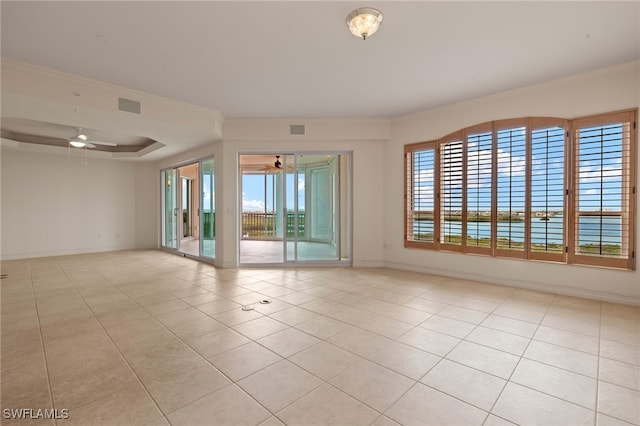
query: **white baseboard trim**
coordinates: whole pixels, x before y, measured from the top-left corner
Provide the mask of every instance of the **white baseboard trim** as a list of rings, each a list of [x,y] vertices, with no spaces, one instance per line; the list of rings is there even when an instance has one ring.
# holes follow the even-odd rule
[[[75,255],[79,255],[99,253],[116,251],[131,250],[137,250],[139,247],[131,246],[124,246],[120,247],[91,248],[55,251],[48,251],[8,254],[2,253],[0,260],[4,261],[13,260],[23,260],[35,258],[51,257]]]
[[[354,260],[352,266],[358,268],[378,268],[385,267],[385,262],[383,261],[358,260]]]
[[[502,279],[498,277],[490,276],[483,274],[470,273],[458,271],[454,271],[437,268],[419,266],[412,264],[397,262],[385,262],[384,266],[388,268],[408,271],[476,281],[524,289],[577,297],[592,299],[608,302],[625,304],[628,305],[640,306],[640,297],[636,297],[606,292],[602,292],[578,288],[570,286],[551,284],[528,280]]]

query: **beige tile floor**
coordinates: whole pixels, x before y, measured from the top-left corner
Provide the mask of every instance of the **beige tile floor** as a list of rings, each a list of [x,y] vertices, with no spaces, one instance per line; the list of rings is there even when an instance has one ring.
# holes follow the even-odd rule
[[[2,272],[10,275],[0,282],[2,308],[1,409],[23,408],[68,410],[69,419],[57,419],[57,425],[241,425],[483,425],[640,425],[640,308],[428,275],[384,269],[252,269],[226,270],[158,251],[125,251],[108,253],[2,262]],[[2,420],[3,424],[54,424],[53,420]],[[250,304],[256,309],[244,312],[240,307]],[[257,304],[260,299],[272,299],[270,304]]]

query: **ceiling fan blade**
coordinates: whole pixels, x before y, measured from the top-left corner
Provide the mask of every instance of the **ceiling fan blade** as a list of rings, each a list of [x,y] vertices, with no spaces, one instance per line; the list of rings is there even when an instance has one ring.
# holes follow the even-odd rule
[[[116,147],[117,145],[116,143],[100,141],[97,141],[90,139],[87,141],[92,144],[105,146]]]

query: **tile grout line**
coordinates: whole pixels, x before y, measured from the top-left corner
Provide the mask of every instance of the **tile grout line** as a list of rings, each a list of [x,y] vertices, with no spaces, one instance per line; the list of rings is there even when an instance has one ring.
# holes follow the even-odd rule
[[[282,411],[304,398],[308,395],[324,385],[332,386],[332,385],[320,377],[293,362],[289,360],[289,358],[311,347],[316,346],[325,341],[324,340],[312,335],[289,324],[279,321],[275,318],[271,318],[271,314],[264,314],[260,312],[262,316],[257,318],[244,321],[235,325],[244,324],[260,318],[267,317],[272,320],[277,321],[287,326],[287,328],[270,333],[257,339],[253,339],[252,337],[248,336],[237,330],[232,326],[222,323],[222,324],[249,339],[249,342],[239,346],[240,347],[252,342],[281,357],[282,359],[259,370],[241,378],[235,381],[221,371],[219,372],[226,377],[244,393],[261,406],[275,418],[284,423],[280,417],[278,417],[277,413]],[[280,362],[285,360],[309,374],[319,379],[323,383],[308,392],[288,404],[277,412],[273,412],[257,400],[236,382],[243,380]],[[288,329],[292,329],[316,338],[321,340],[308,348],[301,349],[288,357],[284,357],[257,341],[258,340]],[[292,307],[297,307],[316,314],[316,312],[292,304]],[[238,285],[252,292],[257,292],[242,285]],[[209,360],[205,358],[206,361],[219,371]],[[236,348],[233,348],[223,352],[224,353],[228,352]],[[230,312],[237,308],[235,308],[222,313]],[[216,319],[205,313],[206,315],[215,320]],[[297,289],[294,293],[301,293]],[[231,300],[224,296],[220,296],[226,299]],[[195,401],[186,404],[189,405],[195,402]],[[176,337],[182,340],[177,334]],[[183,342],[190,346],[187,342]],[[282,310],[288,309],[287,307]],[[193,347],[192,349],[197,352]],[[198,399],[199,400],[205,397],[203,397]],[[277,299],[275,296],[273,299]],[[276,313],[281,311],[276,311]],[[268,282],[263,280],[261,281]],[[356,399],[357,401],[362,402]]]
[[[532,341],[534,341],[565,349],[570,350],[592,356],[598,356],[593,353],[578,349],[558,344],[535,339],[535,334],[539,329],[542,325],[542,319],[537,323],[532,322],[523,320],[517,318],[507,317],[502,315],[496,314],[492,314],[506,319],[519,321],[528,323],[533,325],[537,325],[536,332],[535,330],[534,335],[530,338],[517,334],[507,331],[501,330],[497,328],[490,327],[481,323],[476,326],[485,328],[502,333],[517,337],[521,337],[530,341],[527,348]],[[525,358],[529,360],[565,371],[593,379],[594,377],[578,372],[561,367],[538,360],[527,358]],[[519,356],[514,353],[505,351],[501,349],[494,348],[483,343],[471,342],[472,343],[491,349],[497,350],[502,352],[516,356]],[[572,333],[587,337],[593,337],[581,333],[577,333],[562,329],[556,328],[557,327],[545,326],[554,330]],[[429,330],[452,337],[457,337],[437,330],[433,330],[429,329]],[[470,335],[475,329],[469,333]],[[477,312],[483,312],[482,310]],[[524,356],[520,356],[520,357],[524,358]],[[461,321],[466,323],[466,321]]]
[[[240,390],[254,401],[261,406],[269,413],[273,416],[279,419],[275,413],[273,413],[254,398],[249,394],[233,380],[220,370],[207,359],[194,349],[185,341],[180,337],[173,332],[170,328],[156,319],[154,315],[149,313],[145,308],[136,301],[126,294],[122,293],[127,297],[133,301],[139,307],[149,314],[155,321],[172,334],[179,340],[200,356],[203,360],[209,364],[217,371],[222,375],[227,378],[230,382],[229,384],[223,387],[223,388],[233,384],[237,386]],[[109,336],[110,340],[125,362],[129,368],[136,377],[143,387],[148,395],[149,395],[156,405],[161,413],[163,413],[163,417],[169,422],[168,417],[167,417],[170,413],[164,414],[164,411],[160,409],[155,400],[150,394],[146,388],[144,384],[126,360],[124,356],[113,340],[98,318],[94,315],[100,323],[104,330]],[[193,401],[191,401],[183,406],[177,408],[171,412],[172,413],[178,410],[196,402],[222,389],[222,388],[207,394]],[[299,398],[295,401],[288,405],[288,406],[294,403],[303,398],[318,388],[322,386],[322,384]],[[254,339],[248,336],[245,336],[251,341],[272,352],[269,348],[265,347]],[[327,383],[324,379],[317,377],[325,384],[332,386],[328,381]],[[365,404],[365,403],[350,395],[349,396],[359,402]],[[206,316],[210,318],[215,320],[216,319],[210,316],[210,315],[203,312]],[[293,364],[307,372],[307,370],[301,367],[297,366],[294,362]],[[234,328],[223,323],[223,325],[232,329]],[[266,336],[262,336],[261,338],[277,333],[277,331]],[[231,300],[224,296],[221,296],[222,298],[227,300]],[[289,328],[296,328],[285,323]],[[114,283],[109,283],[115,287],[117,287]],[[250,376],[250,375],[242,378],[238,380],[238,381]],[[281,357],[285,360],[288,360],[288,358]],[[224,312],[229,312],[233,310],[233,309],[229,310]],[[192,308],[197,309],[197,307],[191,306]],[[233,350],[232,348],[228,351],[224,351],[227,352]],[[93,314],[93,310],[89,307],[89,310],[90,308]],[[307,334],[305,331],[299,330]],[[176,297],[177,299],[181,300],[180,298]],[[263,316],[269,316],[264,314],[263,314]],[[374,409],[377,413],[379,411]],[[118,291],[122,292],[118,288]],[[263,370],[263,369],[259,370],[258,372]],[[241,286],[245,289],[246,287]],[[344,306],[349,306],[348,304]],[[245,322],[252,321],[249,320]],[[108,279],[106,280],[111,282]],[[296,352],[297,353],[303,350]],[[258,373],[256,372],[251,374]],[[345,393],[342,390],[341,392]],[[276,355],[281,356],[277,354],[277,352]],[[264,368],[268,368],[268,366]],[[309,373],[313,375],[313,373]],[[272,366],[273,364],[269,365]],[[312,312],[314,311],[309,311]],[[374,407],[369,407],[372,408]]]
[[[228,350],[216,355],[218,355],[229,352],[239,347],[244,346],[250,343],[254,343],[273,353],[282,358],[282,359],[274,363],[264,367],[257,371],[242,377],[237,380],[234,380],[226,374],[220,370],[210,361],[202,355],[187,342],[183,340],[180,336],[176,335],[173,331],[163,324],[162,325],[166,328],[178,339],[195,352],[217,371],[231,382],[222,388],[207,394],[178,408],[171,412],[172,413],[197,402],[226,387],[234,385],[242,392],[246,395],[253,401],[263,408],[273,417],[284,423],[278,416],[250,394],[241,386],[238,383],[238,382],[276,364],[285,360],[315,377],[317,377],[310,372],[294,363],[288,359],[290,357],[284,357],[258,342],[258,341],[234,329],[233,326],[228,325],[217,320],[210,315],[201,311],[194,306],[190,306],[204,314],[208,317],[219,322],[223,325],[249,339],[249,342]],[[277,412],[279,412],[302,399],[323,385],[322,384],[301,396]],[[260,337],[260,339],[288,329],[293,329],[301,331],[288,324],[278,321],[279,322],[287,326],[287,328]],[[277,320],[270,317],[270,315],[261,313],[262,316],[242,322],[235,325],[244,324],[259,318],[268,317],[276,322]],[[221,295],[222,299],[234,301],[233,300]],[[241,285],[237,285],[250,291],[256,292]],[[221,312],[222,313],[230,312],[238,308],[234,308],[227,311]],[[305,348],[291,355],[292,356],[307,349]],[[318,377],[324,384],[329,384],[323,379]],[[266,417],[261,423],[269,419]],[[319,341],[316,345],[320,343]]]
[[[281,409],[276,413],[273,413],[268,410],[273,416],[284,423],[280,417],[276,414],[280,412],[293,405],[307,396],[318,389],[325,385],[329,386],[355,400],[379,414],[376,419],[383,415],[380,411],[351,395],[337,388],[332,384],[328,381],[303,367],[288,359],[289,358],[314,346],[324,343],[330,344],[355,355],[365,360],[376,364],[383,368],[389,369],[381,365],[349,350],[333,344],[326,339],[322,339],[296,327],[288,324],[287,323],[283,323],[291,329],[301,332],[305,334],[314,337],[320,341],[311,346],[307,348],[302,349],[287,357],[281,357],[285,360],[309,374],[319,379],[323,383],[291,402]],[[313,313],[322,317],[324,317],[347,324],[350,326],[378,335],[378,336],[385,337],[361,328],[357,325],[351,324],[332,317],[325,314],[319,313],[297,305],[292,305]],[[350,308],[354,308],[354,306],[337,302],[336,301],[330,300],[333,303],[337,303]],[[270,364],[272,365],[266,367],[243,378],[241,380],[254,374],[256,374],[265,369],[275,364]],[[272,351],[271,350],[255,340],[250,338],[253,342],[263,347],[268,350]],[[283,330],[278,331],[261,337],[262,338],[267,337],[276,333]],[[275,319],[270,316],[272,314],[263,314],[263,315],[275,320]],[[327,296],[317,298],[317,300],[325,300]],[[388,370],[392,371],[397,374],[400,374],[404,377],[407,377],[405,376],[390,369]],[[342,372],[335,375],[337,376],[343,373]],[[413,378],[408,378],[410,379],[415,381]],[[273,313],[280,312],[278,311]],[[250,322],[250,320],[246,322]]]
[[[124,356],[124,355],[113,339],[111,335],[105,327],[103,323],[95,313],[91,305],[89,305],[83,295],[79,292],[75,286],[74,287],[79,295],[87,306],[96,320],[98,322],[122,360],[144,390],[147,395],[161,414],[163,419],[164,419],[170,424],[168,418],[160,408],[158,404],[133,368]],[[116,284],[112,283],[110,279],[103,274],[93,268],[98,274],[104,278],[107,282],[119,292],[137,304],[133,299],[119,289],[118,289]],[[115,394],[115,392],[106,396],[102,399],[109,397]],[[91,402],[83,404],[81,406],[91,403]],[[154,318],[155,321],[159,322]]]
[[[301,400],[324,385],[332,386],[329,382],[318,376],[292,361],[289,358],[314,346],[316,346],[326,341],[296,328],[296,327],[280,321],[279,322],[288,326],[289,327],[261,337],[260,339],[270,336],[284,330],[291,329],[302,332],[308,335],[316,338],[320,341],[307,348],[302,349],[294,353],[287,357],[282,356],[276,352],[258,342],[258,341],[247,336],[234,329],[237,332],[250,339],[251,342],[255,343],[269,351],[274,353],[282,358],[282,359],[242,378],[238,379],[238,381],[234,381],[229,378],[232,382],[234,384],[255,401],[274,417],[284,424],[286,424],[277,414]],[[319,379],[322,383],[308,392],[302,395],[276,412],[273,412],[248,393],[244,388],[236,383],[262,371],[282,361],[286,361],[309,374]],[[278,320],[270,317],[270,314],[263,314],[263,317],[268,317],[273,320],[277,321]],[[363,402],[349,395],[357,401],[363,403]],[[240,324],[252,321],[253,320],[249,320]],[[343,392],[336,388],[338,391]]]
[[[441,390],[424,383],[420,381],[425,378],[432,370],[444,360],[446,359],[447,361],[456,363],[483,373],[493,375],[484,371],[478,369],[458,362],[457,361],[445,358],[458,347],[463,342],[468,342],[466,339],[470,334],[481,326],[482,322],[483,322],[504,302],[502,302],[497,306],[490,312],[486,316],[483,320],[476,324],[474,326],[463,338],[460,338],[460,341],[445,354],[441,358],[437,363],[418,380],[418,382],[448,396],[453,398],[487,413],[484,418],[483,425],[491,414],[491,410],[486,410],[482,408],[476,406],[453,395],[451,395]],[[467,309],[476,311],[474,309],[468,308],[455,305],[453,303],[461,298],[466,296],[472,289],[469,289],[466,293],[458,298],[454,299],[453,301],[449,302],[447,308],[453,306],[460,308]],[[487,313],[483,311],[477,311],[485,313]],[[481,346],[489,347],[485,345],[481,345]],[[478,286],[475,284],[474,288]],[[507,382],[505,380],[505,387]],[[496,398],[496,402],[499,397]],[[445,309],[444,307],[441,311]]]
[[[424,352],[440,357],[440,360],[425,372],[420,379],[416,380],[411,378],[415,383],[411,386],[396,399],[382,414],[395,421],[392,417],[386,416],[386,412],[402,398],[419,384],[421,384],[462,402],[476,408],[478,408],[466,401],[464,401],[452,395],[446,393],[421,382],[424,377],[444,360],[446,356],[465,340],[463,338],[458,338],[460,341],[454,346],[444,355],[434,354],[433,352],[425,351]],[[419,327],[425,321],[420,322],[422,323],[416,325],[412,328],[399,336],[393,340],[398,343],[407,344],[400,341],[398,339],[404,335]],[[448,302],[447,306],[434,313],[427,312],[431,315],[425,320],[427,320],[448,307],[452,306],[452,302]],[[438,333],[447,336],[456,338],[457,337],[449,335],[433,330],[424,329],[426,330]],[[467,335],[477,328],[480,325],[476,323],[474,327]],[[423,350],[412,345],[406,344],[409,346],[421,350]],[[385,367],[377,363],[380,367]],[[403,306],[401,303],[397,306]],[[455,298],[454,301],[459,298]]]
[[[535,334],[542,324],[543,321],[550,309],[556,299],[557,295],[554,294],[553,301],[549,305],[546,310],[544,315],[529,342],[523,353],[510,376],[507,383],[513,383],[518,385],[532,390],[567,403],[586,409],[594,413],[594,423],[597,416],[597,407],[593,410],[582,405],[548,393],[532,388],[528,386],[513,382],[511,382],[511,378],[516,370],[522,359],[529,359],[524,357],[524,355],[531,343],[534,339]],[[573,371],[558,367],[540,361],[532,360],[532,361],[536,362],[566,371],[583,376],[592,379],[594,378],[583,374],[573,372]],[[500,395],[496,401],[497,402],[504,391],[504,387]],[[495,408],[495,402],[494,405]]]
[[[628,386],[615,383],[611,381],[603,380],[600,377],[600,362],[602,358],[613,360],[613,361],[633,366],[634,367],[640,369],[640,366],[635,364],[629,363],[611,358],[603,357],[600,353],[601,349],[602,331],[603,324],[602,321],[602,302],[601,304],[601,317],[599,329],[598,359],[597,379],[596,386],[596,419],[599,412],[598,408],[599,400],[599,388],[601,382],[607,383],[612,385],[622,387],[636,392],[640,392],[633,388],[628,387]],[[611,414],[601,413],[607,416],[617,419],[621,421],[627,422],[627,420],[624,420]],[[624,344],[619,342],[617,343]]]
[[[599,307],[600,318],[598,330],[598,349],[597,360],[596,383],[595,406],[594,426],[598,425],[599,401],[600,376],[600,366],[601,356],[600,354],[601,350],[602,328],[602,302],[600,302]]]
[[[518,358],[518,360],[509,376],[505,381],[505,383],[497,397],[489,410],[489,414],[485,420],[485,423],[488,419],[489,415],[493,415],[501,417],[493,413],[493,411],[497,403],[500,399],[506,388],[509,383],[515,383],[510,380],[520,364],[520,363],[534,338],[535,335],[539,329],[543,321],[554,301],[556,296],[554,294],[536,328],[536,329],[528,340],[526,347],[523,349],[522,353]]]
[[[553,302],[551,302],[547,307],[544,314],[542,318],[537,324],[536,330],[534,332],[532,336],[528,338],[528,341],[526,346],[522,353],[519,357],[519,359],[515,366],[513,371],[511,373],[510,378],[505,381],[505,385],[500,393],[497,398],[488,414],[485,418],[485,423],[488,418],[488,416],[492,414],[491,412],[502,395],[506,386],[510,381],[511,383],[511,378],[513,375],[518,366],[521,362],[523,358],[525,358],[524,354],[533,342],[535,339],[535,334],[539,331],[542,326],[542,323],[549,313],[551,308],[553,307]],[[602,326],[603,322],[602,313],[603,307],[601,302],[599,306],[600,308],[600,319],[599,323],[598,344],[598,355],[597,353],[598,359],[598,372],[596,381],[598,386],[600,381],[600,369],[599,367],[601,359],[601,347],[600,342],[602,334]],[[348,323],[338,319],[334,320],[339,321],[349,325],[353,327],[373,334],[379,336],[392,340],[397,342],[397,338],[390,338],[382,334],[377,334],[379,333],[375,332],[362,328],[362,324],[366,324],[366,321],[361,323],[356,324]],[[166,329],[175,336],[178,340],[182,342],[189,347],[195,352],[199,354],[199,352],[192,348],[191,347],[188,343],[178,336],[167,326],[162,323],[157,319],[156,319],[154,315],[149,314],[150,317],[153,317],[156,323],[160,323],[161,326]],[[466,341],[466,337],[468,337],[470,333],[482,326],[482,325],[483,324],[479,323],[478,324],[474,324],[474,328],[468,333],[467,332],[466,336],[460,339],[461,341],[456,344],[447,354],[449,353],[457,347],[462,341]],[[556,398],[560,400],[574,405],[581,406],[581,405],[567,401],[561,398],[551,395],[544,393],[546,392],[536,391],[550,396],[554,398]],[[45,352],[44,347],[44,341],[42,333],[42,328],[39,322],[41,344],[43,352],[44,353]],[[47,374],[49,390],[49,395],[50,399],[52,399],[51,384],[50,379],[48,374],[48,370],[47,370]],[[377,365],[379,365],[384,368],[389,368],[382,365],[363,356],[356,354],[357,355],[362,358],[374,363]],[[426,375],[448,355],[445,355],[441,357],[440,361],[429,369],[425,374]],[[597,386],[596,388],[596,410],[595,408],[596,416],[595,418],[597,422],[597,413],[598,393],[598,388]],[[465,401],[447,394],[447,393],[440,391],[437,389],[435,389],[447,395],[457,399],[467,404],[474,406],[475,405],[468,403],[470,402]],[[296,330],[298,330],[306,334],[310,334],[302,330],[300,330],[293,326],[286,323],[284,324],[288,326],[288,328],[292,328]],[[438,331],[438,330],[428,330],[441,334],[454,337],[453,335]],[[505,305],[505,301],[503,298],[503,300],[499,305],[494,308],[493,312],[494,312],[501,306]],[[33,282],[33,280],[31,280],[32,290],[33,296],[35,300],[35,290]],[[356,309],[359,307],[356,305],[350,304],[346,304],[347,307]],[[309,392],[299,398],[295,401],[290,404],[290,405],[298,401],[308,395],[311,392]],[[330,383],[323,380],[325,379],[320,378],[322,382],[322,383],[327,384],[330,386],[334,386]],[[540,361],[535,361],[547,365],[549,365],[556,368],[560,368],[544,362]],[[409,330],[413,330],[417,327],[421,327],[421,323],[416,325],[415,325]],[[429,318],[430,318],[438,314],[437,312],[435,313],[430,313],[429,311]],[[255,340],[250,338],[249,339],[250,341],[262,346],[262,345]],[[111,342],[115,347],[115,344],[108,332],[106,334],[108,335]],[[412,389],[415,385],[415,384],[419,382],[414,379],[412,379],[415,383],[408,389]],[[499,329],[493,329],[501,332],[509,334],[513,334]],[[134,301],[135,304],[140,307],[146,312],[146,311],[147,310],[142,307],[138,303]],[[320,339],[321,342],[325,342],[329,344],[333,344],[324,339]],[[403,304],[396,302],[393,303],[398,306],[403,306]],[[106,330],[100,321],[98,320],[103,330],[106,331]],[[117,346],[116,345],[116,348],[122,357],[123,357],[122,352],[121,353]],[[506,318],[514,320],[519,320],[516,318],[506,317]],[[554,295],[553,301],[558,300],[556,295]],[[231,329],[233,329],[233,327],[226,324],[223,324]],[[329,318],[333,318],[329,316],[322,314],[318,314]],[[362,403],[363,402],[358,399],[350,396],[352,398]],[[208,360],[200,355],[203,359],[211,364]],[[393,371],[395,370],[390,369],[389,370],[402,375],[403,374]],[[270,318],[275,320],[276,319],[270,317],[270,315],[264,315]],[[94,311],[90,308],[94,316],[95,318],[95,314]],[[74,286],[74,288],[78,293],[78,288]],[[217,371],[219,371],[214,365],[213,368]],[[278,418],[273,412],[272,415],[276,418]],[[572,370],[567,370],[563,368],[560,369],[567,371],[571,371]],[[174,295],[178,300],[182,299]],[[314,311],[313,311],[309,311],[316,314],[318,313]],[[204,314],[208,316],[206,317],[213,318],[207,314]],[[572,348],[566,347],[568,349],[577,350]],[[290,357],[286,357],[288,358],[284,358],[284,359],[289,360]],[[231,379],[231,383],[237,383],[232,380]],[[556,345],[556,346],[561,347],[565,347],[560,345]],[[126,295],[129,299],[133,299],[127,295]],[[450,304],[449,302],[448,306],[455,306]],[[296,306],[298,307],[300,306],[296,304],[292,306]],[[548,343],[551,345],[555,345],[554,343]],[[46,364],[46,353],[45,355],[45,364]],[[301,367],[299,367],[305,371],[308,371]],[[244,389],[240,388],[245,394]],[[253,399],[250,394],[247,396],[251,397],[253,401]],[[168,422],[168,420],[165,415],[164,417]],[[144,386],[146,391],[146,388],[142,382],[143,388]],[[396,403],[398,401],[396,400],[392,405]],[[374,409],[375,413],[379,411]],[[307,349],[307,348],[300,350],[302,351]],[[223,376],[225,374],[221,372],[220,372]],[[271,413],[271,411],[267,410],[267,412]],[[189,282],[189,279],[184,281]],[[490,316],[494,313],[489,313]],[[465,309],[471,309],[466,307],[465,307]],[[271,351],[268,347],[266,349]],[[132,370],[130,366],[127,364],[131,370]],[[398,398],[402,398],[404,394],[403,395]],[[260,403],[256,401],[259,405],[261,405]],[[118,287],[114,285],[115,289],[116,288]],[[38,322],[39,320],[40,322],[39,316],[38,317]],[[83,299],[85,302],[86,305],[86,300]],[[415,310],[419,311],[421,310],[417,309]],[[295,353],[299,353],[301,351],[299,351]],[[132,371],[134,375],[136,373]],[[141,382],[139,378],[138,377],[139,382]],[[527,388],[532,389],[527,386],[526,385]],[[382,417],[385,414],[381,414]],[[268,335],[275,334],[273,333],[272,333]],[[422,349],[417,348],[421,351]],[[576,351],[583,352],[579,350],[578,350]],[[189,404],[193,403],[194,402],[190,402]],[[325,297],[321,298],[319,299],[325,299],[323,298]],[[472,297],[470,296],[465,296],[468,297]],[[414,308],[409,308],[412,309],[416,309]],[[582,374],[580,373],[575,373],[578,374]],[[159,411],[162,413],[162,410]],[[273,285],[277,285],[279,284],[275,284]],[[36,305],[36,309],[37,311],[37,307]],[[499,314],[495,314],[493,315],[497,315]],[[351,352],[347,350],[347,351],[351,353]],[[430,351],[426,351],[424,352],[428,352]],[[477,371],[481,371],[483,370],[479,370]],[[318,388],[314,388],[314,390],[316,389]],[[554,328],[555,330],[555,327],[551,327]],[[274,332],[277,333],[278,331]],[[320,342],[316,343],[319,344]],[[319,387],[323,385],[318,386]],[[377,417],[380,418],[380,416]],[[165,290],[168,291],[170,290]],[[299,292],[301,291],[296,291]],[[482,300],[484,299],[479,299]],[[304,309],[306,308],[301,308]],[[423,312],[425,311],[420,311]],[[527,322],[529,321],[524,321]],[[562,330],[565,331],[567,330]],[[582,333],[577,333],[580,334]],[[514,335],[517,336],[519,335]],[[262,336],[265,337],[267,336]],[[484,346],[486,345],[481,345]],[[494,349],[496,348],[491,348]],[[506,352],[509,353],[511,352]],[[456,361],[451,361],[454,362]],[[46,365],[45,366],[47,369]],[[472,368],[474,367],[469,367]],[[257,370],[260,371],[262,370]],[[309,373],[312,374],[314,373]],[[425,385],[428,386],[430,385]],[[339,391],[342,392],[344,391]],[[206,394],[205,397],[207,396]]]
[[[160,408],[155,400],[151,395],[142,381],[137,375],[133,369],[126,360],[114,341],[114,345],[133,373],[144,388],[147,393],[152,399],[167,422],[171,424],[169,420],[168,415],[173,413],[185,407],[195,403],[229,386],[234,385],[246,395],[272,415],[275,416],[275,414],[249,394],[230,377],[218,368],[210,361],[201,354],[186,341],[184,340],[166,325],[160,321],[152,314],[147,311],[144,306],[140,305],[137,301],[125,294],[130,299],[140,308],[145,311],[148,315],[162,327],[192,351],[205,362],[213,368],[230,382],[221,388],[206,394],[175,409],[170,412],[166,413]],[[218,322],[229,329],[234,329],[233,328],[217,320],[210,315],[198,309],[194,306],[190,305],[190,307],[197,310],[205,315],[206,317]],[[252,342],[264,347],[253,339],[235,330],[237,332],[248,338]],[[231,300],[224,296],[220,295],[224,300]],[[224,353],[228,352],[236,348],[233,348],[221,353]],[[229,310],[223,312],[229,312],[234,309]],[[200,286],[193,284],[193,286],[200,287]],[[248,344],[247,342],[240,347]],[[175,296],[179,300],[183,300]],[[162,375],[158,376],[162,378]],[[244,377],[238,380],[244,379]],[[215,292],[211,292],[216,294]],[[269,349],[265,347],[265,349]]]
[[[38,308],[38,303],[36,295],[35,288],[33,281],[31,260],[30,259],[27,263],[29,270],[29,280],[31,284],[31,289],[33,297],[35,311],[38,323],[38,327],[40,338],[40,343],[43,356],[44,366],[45,372],[47,379],[48,392],[49,396],[49,401],[53,410],[55,407],[53,400],[53,395],[48,365],[46,352],[44,343],[44,339],[42,329],[42,325],[40,319],[40,314]],[[57,425],[57,420],[54,415],[54,425]]]

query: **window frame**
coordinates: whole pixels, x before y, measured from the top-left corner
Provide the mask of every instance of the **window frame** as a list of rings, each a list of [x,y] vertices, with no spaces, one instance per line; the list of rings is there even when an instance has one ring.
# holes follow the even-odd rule
[[[437,197],[435,192],[436,184],[440,180],[436,177],[439,175],[439,163],[435,158],[438,151],[435,142],[424,142],[426,143],[413,144],[410,146],[417,149],[408,149],[410,145],[405,145],[405,175],[404,182],[406,183],[405,194],[404,212],[405,222],[405,231],[404,240],[407,247],[431,249],[439,249],[438,243],[439,236],[436,232],[437,227],[435,225],[439,220],[439,210],[435,201]],[[413,203],[413,190],[408,189],[410,185],[413,189],[415,185],[414,162],[412,152],[434,150],[434,166],[433,175],[434,189],[433,198],[434,202],[433,213],[434,230],[433,241],[415,240],[409,240],[408,236],[413,233],[413,223],[416,210],[412,209]],[[411,216],[411,220],[407,219]],[[411,231],[408,227],[411,226]]]
[[[563,191],[564,195],[563,200],[563,244],[564,249],[560,253],[542,252],[531,250],[531,225],[528,219],[531,215],[531,201],[527,206],[527,231],[525,237],[527,240],[526,246],[527,254],[527,259],[534,260],[557,262],[567,262],[567,243],[569,238],[568,231],[569,225],[566,219],[569,215],[568,191],[570,183],[569,178],[569,172],[566,166],[570,161],[570,147],[571,143],[568,135],[569,121],[564,119],[549,117],[530,117],[527,124],[528,146],[532,147],[532,134],[536,130],[553,127],[560,127],[564,129],[564,158]],[[532,167],[528,167],[528,178],[526,192],[530,200],[532,196],[532,192],[531,187],[533,179],[533,174]],[[528,164],[533,164],[531,148],[529,149],[528,158]]]
[[[571,121],[569,131],[576,143],[572,143],[571,152],[573,170],[570,177],[572,184],[570,203],[571,203],[568,227],[572,234],[568,241],[568,258],[569,263],[635,270],[636,218],[637,155],[636,151],[637,145],[637,110],[628,110],[579,118]],[[606,256],[584,255],[579,253],[577,249],[576,236],[579,230],[576,218],[580,215],[578,208],[579,183],[578,150],[578,133],[580,129],[592,127],[605,126],[620,123],[628,127],[628,160],[627,164],[629,188],[627,198],[622,200],[628,203],[627,213],[629,222],[629,228],[625,234],[623,229],[621,239],[628,241],[628,254],[626,258],[615,258]],[[621,205],[620,215],[625,214]]]
[[[463,132],[463,182],[462,231],[463,251],[466,253],[493,255],[493,243],[496,231],[496,213],[494,208],[495,188],[494,182],[495,180],[496,158],[494,154],[495,150],[496,140],[495,133],[492,122],[488,122],[466,128]],[[491,195],[490,222],[491,226],[489,247],[473,246],[468,246],[469,236],[469,171],[469,137],[479,135],[490,132],[491,146],[490,174],[491,180]],[[477,164],[480,165],[480,159]]]
[[[460,244],[455,244],[444,240],[446,236],[442,230],[442,222],[444,219],[442,210],[442,201],[443,197],[442,190],[442,178],[443,168],[441,162],[442,146],[446,144],[453,144],[462,143],[461,159],[462,165],[462,182],[466,180],[464,176],[465,162],[466,151],[464,147],[464,142],[465,136],[463,131],[459,131],[446,136],[439,141],[436,152],[436,166],[434,172],[434,212],[438,211],[434,217],[434,234],[437,238],[436,243],[436,247],[440,250],[445,250],[459,252],[463,252],[463,242],[466,236],[465,229],[466,221],[461,220]],[[466,198],[465,191],[461,191],[461,208],[464,208]]]
[[[496,182],[493,189],[495,194],[492,207],[495,211],[494,216],[495,220],[492,220],[492,224],[495,229],[494,242],[492,242],[493,250],[493,256],[500,257],[505,257],[521,259],[527,259],[530,246],[529,242],[530,238],[529,234],[530,226],[529,222],[530,212],[529,204],[530,192],[526,190],[530,184],[530,167],[525,167],[525,195],[523,251],[499,248],[497,243],[498,193],[498,181],[497,177],[498,169],[498,162],[496,157],[496,166],[495,170]],[[529,118],[517,118],[497,121],[493,122],[493,129],[495,142],[493,151],[498,152],[498,139],[497,135],[499,131],[510,129],[517,127],[525,127],[525,161],[526,165],[530,165],[530,139]]]
[[[436,140],[404,145],[405,168],[404,247],[412,248],[484,255],[498,257],[635,270],[637,173],[637,109],[621,111],[571,119],[551,117],[525,117],[491,121],[464,128]],[[627,123],[628,132],[626,160],[622,160],[624,170],[628,171],[627,193],[622,195],[623,205],[628,205],[628,229],[623,228],[622,242],[627,242],[628,255],[622,258],[581,254],[576,251],[577,222],[576,217],[578,182],[577,146],[579,129],[591,126],[604,126],[614,123]],[[532,136],[537,130],[556,129],[555,144],[559,143],[558,130],[563,129],[563,145],[562,232],[563,244],[558,252],[556,247],[548,251],[532,250],[532,239],[533,173],[534,165]],[[500,156],[498,137],[500,131],[518,128],[525,127],[524,153],[525,157],[524,184],[524,246],[522,250],[498,247],[498,216],[500,212],[498,198]],[[490,217],[491,235],[489,248],[468,244],[469,203],[467,198],[469,191],[469,136],[487,131],[491,131],[491,208]],[[443,186],[448,181],[443,176],[444,161],[442,151],[443,146],[453,142],[462,142],[462,203],[460,223],[460,244],[445,242],[442,226],[445,212],[442,201],[445,197]],[[412,210],[416,188],[414,164],[414,153],[432,150],[434,159],[433,176],[433,242],[412,239],[416,211]],[[556,197],[558,192],[556,165],[555,173]],[[454,162],[448,167],[458,167]],[[508,210],[512,216],[511,203]],[[485,172],[488,163],[484,161]]]

